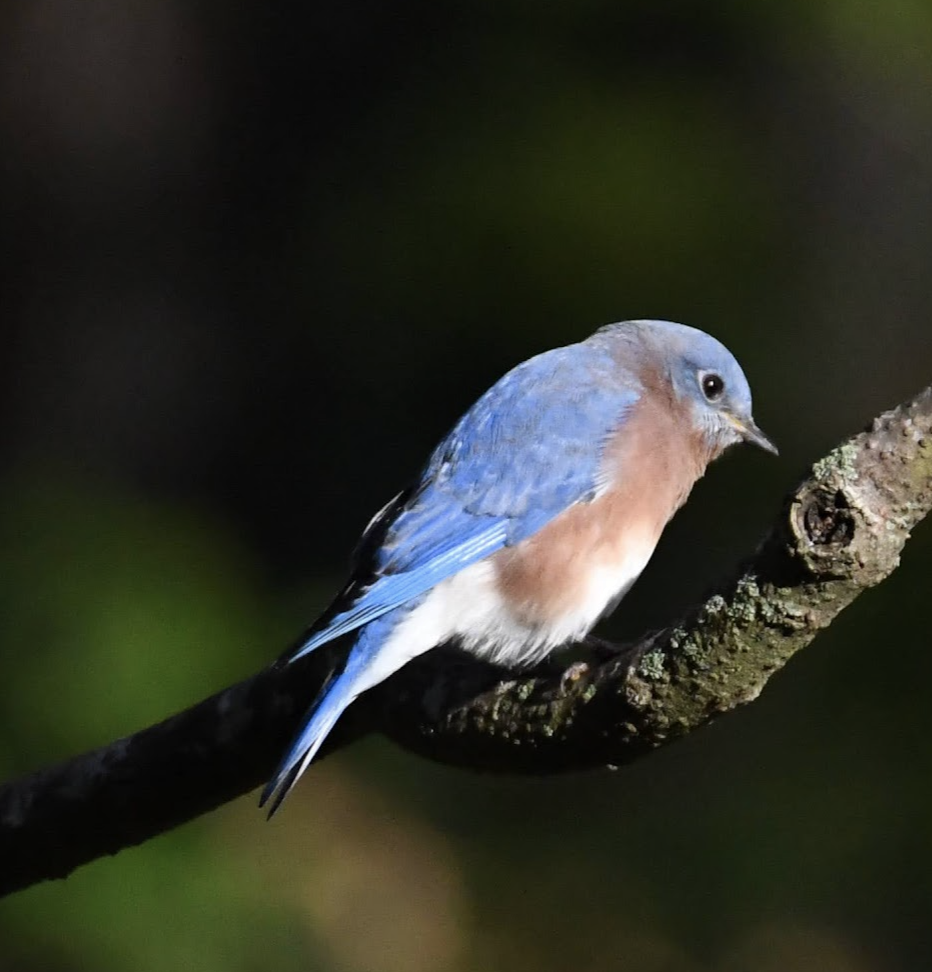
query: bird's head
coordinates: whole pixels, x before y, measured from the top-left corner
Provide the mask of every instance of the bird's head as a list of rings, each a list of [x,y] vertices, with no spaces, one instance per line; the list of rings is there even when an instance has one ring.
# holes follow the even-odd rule
[[[718,455],[731,444],[746,441],[774,454],[778,452],[776,446],[759,428],[753,418],[751,393],[748,382],[739,364],[729,350],[717,340],[704,332],[684,325],[665,321],[635,321],[630,323],[655,361],[668,378],[676,398],[689,409],[693,423],[704,437],[711,455]]]

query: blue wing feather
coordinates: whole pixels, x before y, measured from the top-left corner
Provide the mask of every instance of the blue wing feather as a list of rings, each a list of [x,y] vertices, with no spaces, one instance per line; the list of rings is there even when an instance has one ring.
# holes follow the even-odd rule
[[[382,543],[371,554],[371,563],[359,565],[371,582],[351,584],[341,599],[347,608],[327,613],[325,622],[298,646],[289,659],[294,661],[323,644],[348,633],[420,595],[448,577],[504,547],[524,540],[569,506],[591,498],[597,490],[602,445],[637,400],[636,382],[619,382],[618,362],[603,348],[584,343],[540,354],[513,369],[477,401],[434,451],[414,491],[399,511],[388,507],[368,527],[383,531]],[[387,527],[379,518],[386,513],[394,517]]]
[[[342,599],[347,608],[329,612],[290,657],[292,661],[328,642],[358,628],[429,590],[441,581],[502,548],[525,540],[570,505],[589,499],[596,493],[603,444],[638,399],[636,381],[619,381],[618,362],[601,346],[584,343],[543,353],[517,366],[480,398],[435,450],[410,496],[400,509],[387,508],[368,527],[383,532],[382,540],[358,573],[372,580],[350,585]],[[380,520],[385,514],[393,517],[388,525]]]

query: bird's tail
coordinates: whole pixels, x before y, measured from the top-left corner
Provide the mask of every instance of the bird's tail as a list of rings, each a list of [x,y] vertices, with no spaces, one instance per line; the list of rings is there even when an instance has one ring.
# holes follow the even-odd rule
[[[271,801],[268,813],[269,819],[274,814],[315,756],[342,713],[360,693],[354,686],[358,679],[357,665],[353,665],[351,657],[342,673],[326,683],[309,709],[300,729],[272,777],[264,789],[259,802],[260,807]]]
[[[382,681],[405,664],[416,652],[391,650],[385,651],[387,637],[396,623],[393,617],[386,615],[369,624],[360,631],[343,670],[324,685],[305,717],[302,726],[261,796],[260,807],[270,802],[269,817],[273,815],[316,755],[330,732],[344,711],[360,694]]]

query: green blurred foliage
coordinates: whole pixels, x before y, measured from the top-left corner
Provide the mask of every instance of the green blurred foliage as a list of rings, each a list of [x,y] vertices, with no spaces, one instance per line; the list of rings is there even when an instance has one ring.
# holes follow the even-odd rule
[[[743,452],[714,468],[668,531],[645,575],[606,630],[622,636],[665,623],[752,546],[795,475],[839,438],[929,380],[932,230],[932,9],[923,3],[645,4],[512,2],[309,10],[95,0],[95,16],[76,24],[63,4],[20,2],[0,14],[5,73],[0,83],[3,224],[17,255],[1,427],[9,440],[0,485],[0,777],[12,776],[142,727],[267,664],[328,599],[365,518],[398,487],[457,413],[514,361],[621,317],[666,316],[708,328],[733,348],[753,381],[759,421],[782,445],[781,462]],[[932,539],[926,526],[908,546],[901,571],[854,606],[745,710],[631,768],[546,780],[490,778],[430,765],[372,739],[315,767],[270,826],[249,800],[0,904],[0,970],[316,969],[352,972],[531,970],[894,972],[927,968],[932,834],[925,691],[932,673],[924,595],[932,569]]]

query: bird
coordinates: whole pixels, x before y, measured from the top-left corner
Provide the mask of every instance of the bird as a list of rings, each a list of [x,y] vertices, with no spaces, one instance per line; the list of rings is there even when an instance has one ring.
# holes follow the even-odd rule
[[[322,689],[260,798],[272,816],[307,767],[342,714],[354,700],[424,652],[447,643],[494,664],[520,670],[537,664],[559,647],[583,640],[598,620],[615,608],[646,566],[663,530],[711,461],[742,440],[776,454],[778,449],[753,421],[751,389],[739,364],[723,344],[702,330],[669,321],[635,320],[607,324],[582,341],[538,354],[512,368],[474,403],[433,451],[419,475],[372,518],[358,544],[349,581],[330,606],[280,662],[288,665],[336,638],[354,636],[344,665]]]

